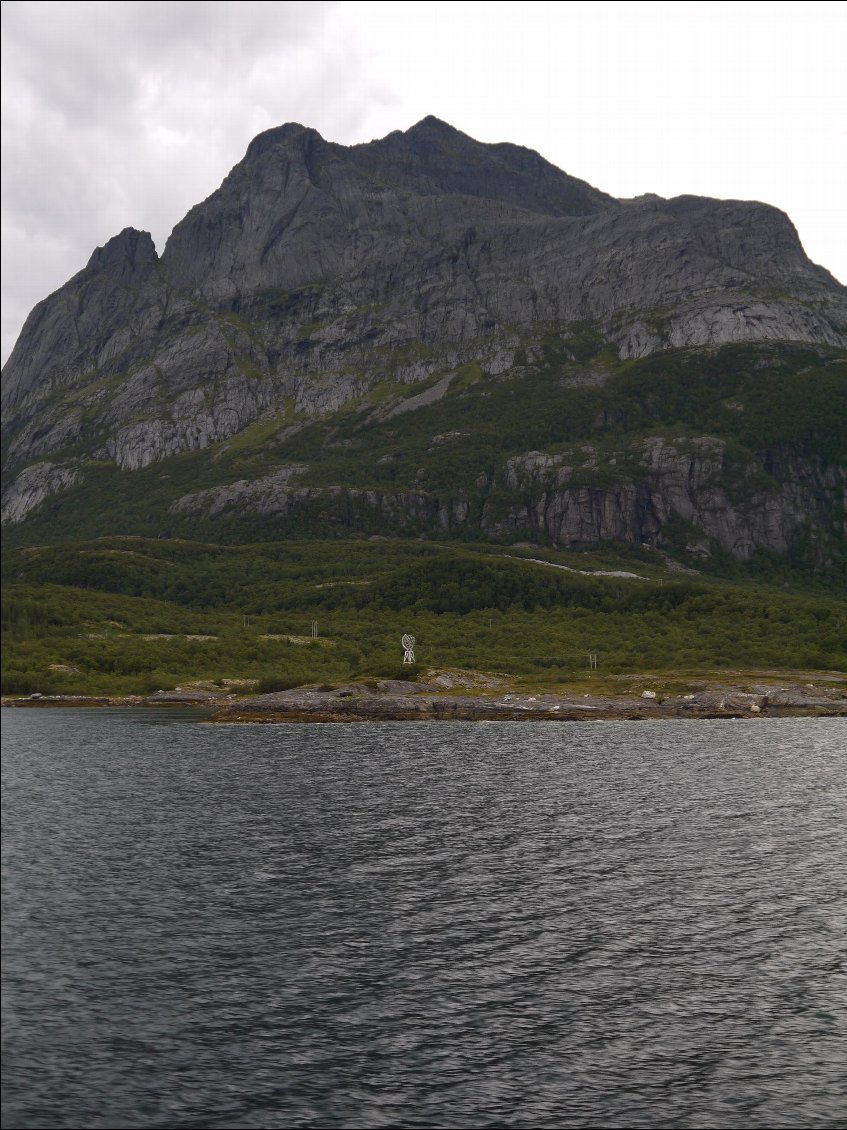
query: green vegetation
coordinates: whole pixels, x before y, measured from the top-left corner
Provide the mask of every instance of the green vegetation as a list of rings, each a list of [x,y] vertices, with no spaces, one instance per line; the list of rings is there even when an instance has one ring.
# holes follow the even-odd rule
[[[822,479],[847,461],[847,364],[841,351],[781,344],[667,351],[640,360],[622,362],[609,354],[593,326],[577,324],[563,330],[540,324],[535,334],[526,334],[521,366],[497,377],[486,376],[476,361],[433,375],[429,384],[451,376],[447,394],[430,405],[392,416],[385,405],[420,393],[427,384],[406,385],[393,379],[391,366],[362,395],[326,417],[295,415],[293,403],[272,419],[261,419],[219,445],[179,455],[136,472],[122,472],[110,464],[87,462],[83,481],[6,534],[9,546],[113,534],[180,537],[238,544],[282,539],[377,534],[439,536],[438,507],[466,498],[469,516],[457,533],[464,540],[483,538],[482,515],[507,514],[522,494],[505,484],[504,466],[511,457],[533,450],[560,456],[571,469],[571,483],[599,488],[644,477],[644,439],[660,434],[682,452],[696,437],[717,437],[725,450],[721,484],[743,511],[793,477],[799,459]],[[844,517],[834,491],[822,491],[812,523],[825,532],[825,549],[800,530],[788,555],[779,560],[760,554],[744,567],[718,552],[697,567],[725,575],[838,584],[837,569],[820,569],[821,561],[838,561]],[[263,517],[236,507],[208,519],[169,511],[172,501],[194,491],[260,477],[287,463],[302,466],[296,487],[343,487],[340,492],[301,499],[285,517]],[[381,511],[347,489],[390,495],[414,490],[424,500],[413,518],[402,504]],[[663,532],[666,546],[684,557],[685,544],[702,536],[671,521]],[[368,388],[368,373],[356,377]]]
[[[701,531],[677,514],[663,525],[663,547],[711,576],[673,573],[664,554],[638,546],[599,546],[579,554],[547,546],[493,545],[485,540],[482,516],[503,517],[542,488],[503,474],[508,459],[533,450],[563,457],[572,484],[596,487],[638,480],[645,438],[661,434],[682,452],[699,436],[719,438],[724,454],[720,485],[740,508],[755,506],[793,476],[797,460],[833,485],[847,459],[847,362],[838,351],[776,344],[671,351],[624,363],[611,355],[592,325],[540,326],[525,338],[518,368],[492,378],[475,362],[432,373],[428,385],[449,378],[444,396],[425,407],[391,416],[388,408],[428,386],[395,380],[396,365],[432,354],[425,346],[395,349],[377,378],[356,374],[362,394],[325,418],[296,414],[292,401],[275,417],[257,421],[227,441],[128,473],[100,459],[83,463],[84,481],[6,533],[3,692],[130,693],[166,688],[198,680],[249,680],[262,688],[398,674],[399,638],[413,631],[421,666],[462,667],[508,674],[531,685],[603,687],[605,680],[661,676],[669,687],[684,676],[754,668],[847,670],[843,584],[844,515],[833,488],[820,488],[814,518],[782,556],[760,553],[744,564],[713,547],[709,560],[686,558],[685,545],[703,540]],[[195,491],[260,477],[292,463],[304,468],[292,487],[342,487],[300,499],[284,517],[261,516],[239,507],[206,518],[169,510],[173,501]],[[467,500],[467,519],[448,541],[436,518],[456,500]],[[269,293],[267,303],[310,311],[317,292]],[[586,576],[577,570],[632,571],[644,579]],[[382,510],[361,495],[366,490],[396,501]],[[241,333],[238,315],[225,318],[228,333]],[[599,655],[599,669],[588,673],[588,652]],[[92,372],[85,393],[100,389]]]
[[[510,674],[532,685],[584,685],[589,651],[599,654],[599,669],[589,675],[596,689],[609,677],[661,672],[669,685],[683,673],[759,668],[847,670],[847,612],[838,601],[750,583],[732,584],[668,574],[656,555],[574,554],[516,548],[506,557],[503,548],[403,540],[315,541],[226,546],[162,539],[110,538],[11,551],[5,556],[3,693],[147,693],[197,680],[254,680],[263,689],[368,676],[397,676],[402,632],[414,632],[420,666],[459,667]],[[588,576],[521,559],[521,554],[577,569],[624,568],[646,579]],[[319,639],[311,641],[311,621],[318,621]]]
[[[380,421],[359,414],[310,423],[281,446],[286,459],[311,465],[308,482],[319,485],[343,482],[374,488],[410,484],[423,467],[425,487],[434,491],[473,487],[481,472],[492,473],[511,455],[532,450],[563,451],[575,443],[591,442],[603,451],[629,450],[648,435],[716,436],[732,443],[736,452],[754,465],[768,448],[835,462],[847,461],[847,440],[841,423],[847,416],[847,362],[823,351],[796,347],[727,347],[704,354],[702,350],[676,350],[632,362],[613,362],[604,356],[586,376],[585,365],[564,360],[566,341],[558,354],[547,343],[543,347],[544,360],[530,370],[494,380],[480,380],[479,366],[472,364],[458,369],[448,396],[424,409]],[[459,430],[466,436],[454,449],[432,448],[432,437]],[[257,452],[257,470],[271,453]],[[396,456],[388,465],[378,462],[384,454]],[[333,445],[325,447],[331,429]]]

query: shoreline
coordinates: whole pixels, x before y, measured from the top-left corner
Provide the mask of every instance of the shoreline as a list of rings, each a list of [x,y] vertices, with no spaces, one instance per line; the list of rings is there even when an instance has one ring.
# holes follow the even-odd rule
[[[385,680],[373,685],[358,683],[329,688],[304,687],[250,697],[196,691],[161,692],[151,695],[51,695],[6,697],[1,706],[11,708],[196,707],[211,712],[210,723],[244,724],[345,723],[391,721],[535,721],[642,720],[674,718],[847,717],[847,696],[841,688],[804,685],[715,685],[689,693],[662,697],[650,691],[639,696],[542,693],[466,694],[444,693],[424,684]]]

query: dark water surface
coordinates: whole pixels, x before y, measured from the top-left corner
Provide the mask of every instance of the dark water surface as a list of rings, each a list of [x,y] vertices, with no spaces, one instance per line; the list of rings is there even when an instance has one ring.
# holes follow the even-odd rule
[[[847,725],[826,719],[612,723],[457,723],[248,727],[199,725],[188,713],[116,710],[4,710],[4,1125],[10,1127],[821,1127],[847,1124],[844,951],[847,874]]]

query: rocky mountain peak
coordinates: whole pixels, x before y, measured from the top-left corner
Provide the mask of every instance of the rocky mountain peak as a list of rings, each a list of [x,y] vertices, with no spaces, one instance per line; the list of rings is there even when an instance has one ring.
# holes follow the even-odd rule
[[[442,136],[469,137],[445,121],[434,115],[427,115],[405,131],[406,135],[416,135],[425,132],[440,134]]]
[[[123,281],[127,281],[139,272],[158,262],[158,257],[151,233],[127,227],[101,247],[96,248],[90,258],[85,271],[105,274]]]
[[[480,142],[430,115],[406,130],[351,147],[328,142],[315,130],[294,122],[260,133],[218,189],[178,222],[159,259],[149,233],[127,228],[92,255],[87,267],[33,309],[2,377],[7,464],[20,478],[14,520],[49,495],[67,489],[86,461],[135,471],[171,457],[220,445],[262,421],[317,418],[346,407],[359,413],[389,394],[392,415],[424,411],[466,380],[520,381],[542,367],[552,380],[594,381],[597,375],[561,369],[601,355],[625,362],[681,348],[792,342],[817,348],[847,346],[847,290],[808,260],[789,218],[768,205],[685,196],[670,200],[651,195],[620,202],[517,144]],[[446,419],[437,435],[465,434]]]
[[[300,147],[305,143],[317,141],[327,144],[316,129],[292,122],[266,130],[259,134],[250,142],[243,161],[254,163],[266,158],[275,151]]]
[[[463,195],[507,203],[529,211],[552,216],[585,215],[616,206],[616,200],[584,182],[559,170],[533,150],[507,143],[482,143],[430,114],[404,132],[396,131],[380,140],[351,148],[350,155],[359,167],[378,172],[382,178],[402,189],[423,195]]]

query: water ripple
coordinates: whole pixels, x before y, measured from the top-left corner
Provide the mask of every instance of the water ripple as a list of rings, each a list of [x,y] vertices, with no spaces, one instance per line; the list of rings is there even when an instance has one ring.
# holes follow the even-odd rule
[[[844,938],[847,800],[842,723],[818,719],[738,722],[308,726],[249,728],[199,726],[180,713],[9,711],[4,728],[4,1125],[19,1127],[693,1127],[820,1127],[845,1124]]]

